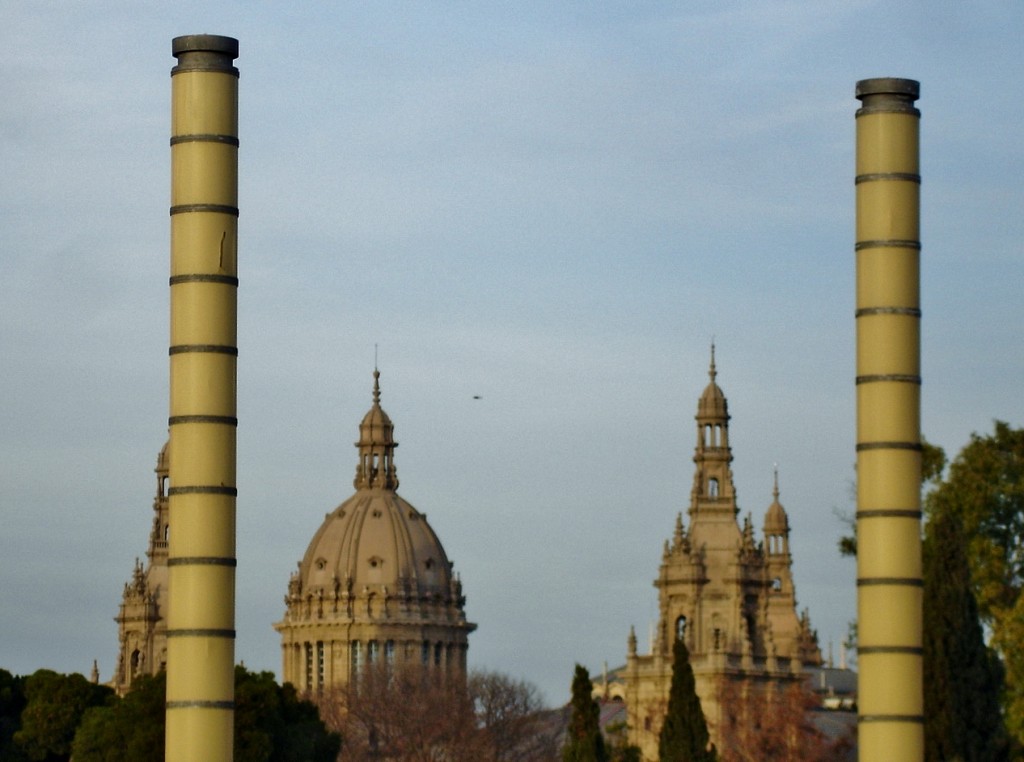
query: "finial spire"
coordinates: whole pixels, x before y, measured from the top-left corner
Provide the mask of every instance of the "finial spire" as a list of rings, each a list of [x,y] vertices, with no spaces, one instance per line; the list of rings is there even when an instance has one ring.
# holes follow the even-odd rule
[[[709,374],[711,382],[715,382],[717,374],[715,363],[715,347],[714,340],[712,337],[711,348],[711,359],[710,363]]]
[[[393,423],[380,405],[380,371],[374,367],[373,375],[374,379],[372,396],[373,404],[359,425],[359,440],[356,445],[360,453],[354,485],[358,489],[370,487],[381,487],[392,490],[397,489],[398,481],[393,459],[394,449],[397,445],[393,436]]]
[[[778,500],[779,494],[778,467],[777,462],[774,465],[774,479],[773,496],[776,501]]]

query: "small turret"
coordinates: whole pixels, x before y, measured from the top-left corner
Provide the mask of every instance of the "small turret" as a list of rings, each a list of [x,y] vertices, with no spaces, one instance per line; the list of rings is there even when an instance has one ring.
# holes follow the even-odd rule
[[[779,493],[778,468],[776,466],[774,474],[773,501],[766,512],[764,523],[764,531],[767,547],[767,551],[770,556],[783,555],[789,557],[789,533],[790,529],[787,515],[779,500]]]
[[[359,449],[359,459],[353,484],[356,489],[375,487],[391,490],[397,490],[399,483],[394,462],[394,450],[398,445],[394,438],[394,427],[392,421],[380,405],[379,371],[375,367],[374,371],[373,402],[371,408],[364,417],[359,427],[360,438],[356,445]]]

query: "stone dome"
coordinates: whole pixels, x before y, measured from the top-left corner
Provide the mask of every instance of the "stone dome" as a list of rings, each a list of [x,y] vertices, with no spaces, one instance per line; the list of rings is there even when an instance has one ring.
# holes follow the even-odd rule
[[[379,371],[374,371],[373,404],[360,423],[354,494],[325,516],[288,584],[285,618],[273,626],[283,635],[284,679],[301,689],[312,690],[348,682],[364,668],[378,661],[388,664],[417,664],[435,667],[446,672],[465,674],[467,635],[477,626],[466,621],[461,583],[441,543],[423,514],[397,493],[398,479],[394,461],[394,426],[380,404]]]
[[[709,371],[710,380],[698,401],[697,419],[713,418],[718,419],[729,419],[726,396],[716,382],[717,374],[714,357],[714,345],[711,346],[711,361]]]
[[[349,593],[388,596],[413,596],[417,598],[451,599],[458,580],[453,577],[451,565],[438,538],[423,515],[395,492],[381,488],[367,488],[358,491],[327,516],[312,540],[299,566],[299,577],[303,591],[331,593],[338,588]]]
[[[765,515],[764,524],[764,529],[765,533],[777,534],[788,533],[789,529],[787,514],[778,499],[778,494],[776,491],[775,498],[769,507]]]
[[[299,566],[297,582],[305,593],[328,594],[343,592],[350,594],[442,602],[459,608],[461,582],[455,576],[442,544],[422,513],[396,493],[399,482],[394,461],[394,425],[380,404],[379,371],[374,370],[373,405],[360,422],[357,446],[359,454],[354,481],[355,493],[325,517],[324,521],[312,539]]]

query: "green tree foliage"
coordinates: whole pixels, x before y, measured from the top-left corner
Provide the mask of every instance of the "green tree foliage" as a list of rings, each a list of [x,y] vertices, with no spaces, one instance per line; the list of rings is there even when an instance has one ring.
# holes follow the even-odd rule
[[[642,762],[642,756],[641,749],[637,746],[628,744],[623,746],[613,748],[611,758],[613,762]]]
[[[166,676],[162,672],[155,676],[140,676],[133,681],[132,690],[123,699],[112,702],[106,706],[89,709],[84,716],[73,740],[73,757],[76,762],[119,762],[131,760],[161,760],[164,753],[165,730],[164,714],[165,710]]]
[[[29,760],[45,762],[57,762],[69,759],[75,732],[86,710],[92,707],[101,706],[114,695],[110,688],[93,684],[80,674],[63,675],[50,670],[40,669],[25,680],[25,707],[21,715],[21,729],[14,734],[14,740]]]
[[[299,700],[292,685],[278,686],[270,672],[251,673],[242,667],[235,667],[235,725],[234,758],[242,762],[334,762],[339,752],[341,737],[326,730],[313,703]],[[154,677],[139,678],[124,699],[87,712],[74,739],[74,762],[132,762],[163,759],[164,749],[166,678],[162,673]]]
[[[1024,477],[1024,429],[1013,429],[1007,423],[995,421],[993,434],[985,436],[975,434],[951,464],[947,478],[928,496],[926,507],[932,520],[946,513],[957,515],[967,542],[967,552],[973,586],[982,622],[990,628],[993,646],[1004,661],[1006,688],[1003,706],[1008,728],[1017,744],[1024,744],[1024,638]]]
[[[327,731],[314,704],[300,699],[291,683],[279,687],[270,672],[251,673],[239,666],[235,670],[236,713],[235,718],[235,759],[247,762],[334,762],[341,746],[340,736]]]
[[[621,721],[607,724],[604,730],[608,755],[610,762],[642,762],[642,755],[639,747],[628,743],[628,727],[626,721]]]
[[[600,711],[598,705],[592,696],[592,682],[586,668],[577,663],[572,684],[571,714],[567,731],[567,738],[562,755],[563,762],[607,762],[607,756],[599,723]]]
[[[965,542],[958,517],[949,511],[934,515],[927,525],[923,551],[924,573],[924,694],[926,761],[933,762],[958,759],[976,762],[993,762],[1005,758],[1006,741],[999,701],[1002,676],[998,660],[985,644],[965,551]]]
[[[0,669],[0,762],[21,762],[26,759],[14,741],[14,734],[20,727],[20,717],[26,703],[24,688],[25,678],[14,675],[6,670]]]
[[[673,648],[673,664],[671,684],[666,714],[659,738],[659,761],[664,762],[714,762],[718,759],[715,747],[711,744],[706,722],[696,690],[693,671],[689,661],[689,655],[683,638],[676,638]]]

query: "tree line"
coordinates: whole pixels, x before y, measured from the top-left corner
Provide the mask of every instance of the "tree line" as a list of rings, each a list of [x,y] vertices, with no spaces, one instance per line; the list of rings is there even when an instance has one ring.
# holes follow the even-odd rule
[[[140,676],[124,699],[118,697],[111,688],[90,682],[80,674],[63,675],[44,668],[22,678],[0,668],[0,762],[65,762],[73,758],[77,762],[135,762],[164,759],[166,675]],[[341,745],[341,737],[325,727],[314,704],[299,697],[291,685],[278,686],[271,672],[251,672],[242,667],[235,667],[235,759],[250,762],[335,762]]]
[[[553,762],[558,759],[564,727],[562,710],[546,710],[540,693],[534,685],[496,672],[478,670],[452,678],[415,666],[391,669],[377,664],[343,687],[299,695],[291,684],[277,685],[271,672],[252,673],[240,666],[235,669],[234,759],[244,762],[317,762],[387,760],[406,762]],[[43,669],[23,678],[0,668],[0,762],[134,762],[164,759],[166,674],[136,678],[129,693],[120,699],[111,688],[90,682],[80,674],[65,675]]]
[[[380,665],[368,668],[351,684],[302,697],[289,683],[279,687],[271,673],[235,668],[235,759],[247,762],[370,762],[374,760],[414,762],[641,762],[640,749],[627,743],[624,727],[603,733],[589,673],[578,664],[573,677],[571,703],[566,709],[547,709],[534,685],[496,672],[474,671],[465,679],[453,679],[416,667],[390,670]],[[126,697],[118,698],[110,687],[94,684],[77,674],[63,675],[45,669],[22,678],[0,669],[0,762],[132,762],[163,759],[165,736],[165,674],[139,677]],[[766,704],[759,698],[733,696],[722,752],[711,745],[685,646],[681,639],[675,644],[673,678],[661,740],[660,760],[741,762],[748,759],[786,759],[792,762],[828,760],[830,747],[807,721],[806,694],[783,693]],[[764,756],[763,751],[777,748],[781,756]]]

